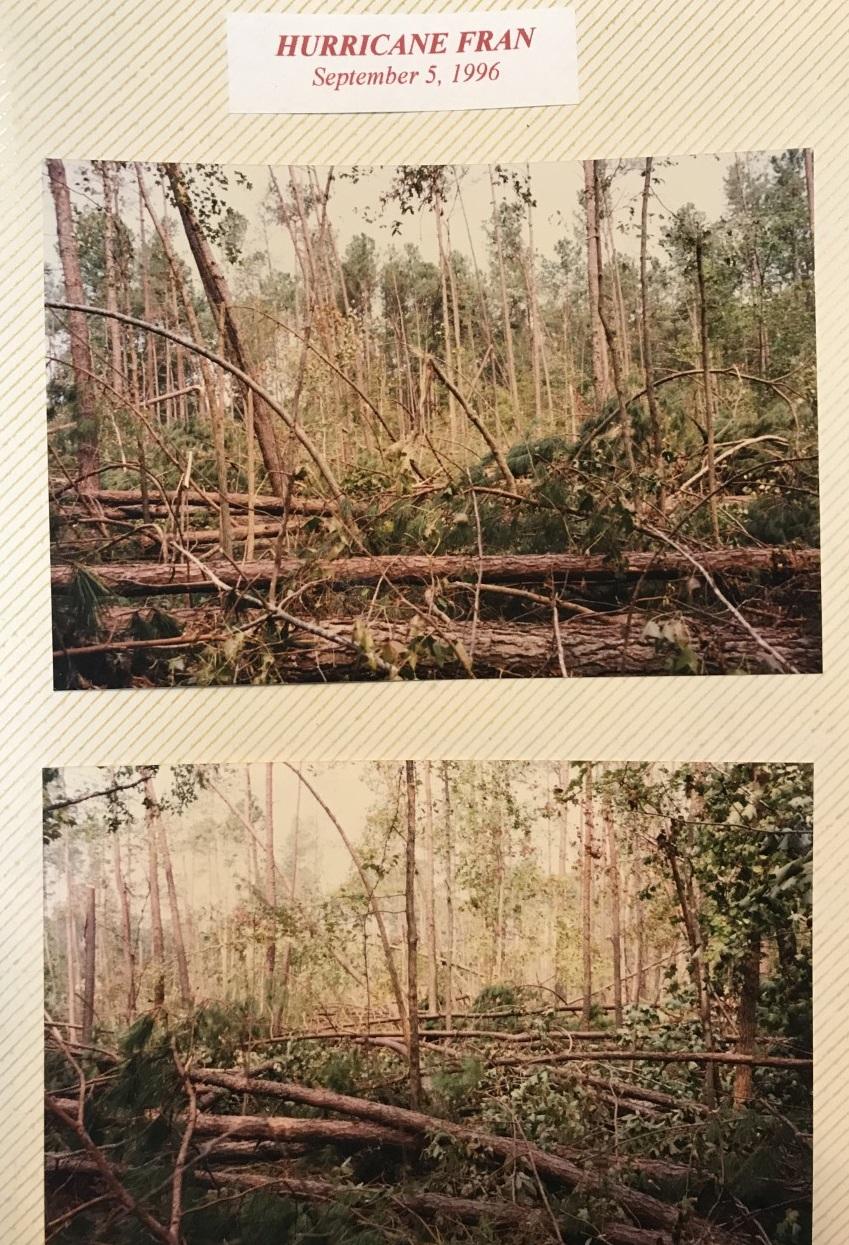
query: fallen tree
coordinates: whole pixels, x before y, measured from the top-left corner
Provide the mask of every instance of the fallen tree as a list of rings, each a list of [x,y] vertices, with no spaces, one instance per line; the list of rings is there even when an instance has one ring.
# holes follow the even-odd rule
[[[453,645],[462,645],[479,677],[557,677],[562,674],[561,662],[572,676],[669,674],[677,647],[642,635],[646,616],[635,616],[632,623],[600,617],[573,619],[560,624],[559,644],[552,628],[536,624],[452,622],[431,636],[421,619],[412,624],[381,621],[323,620],[321,637],[279,628],[276,638],[263,634],[263,643],[274,645],[276,667],[283,681],[310,681],[378,676],[371,666],[370,651],[387,654],[396,669],[402,669],[410,654],[414,654],[416,675],[464,675],[467,670]],[[185,628],[180,636],[129,640],[114,632],[109,640],[54,649],[55,659],[138,649],[153,652],[218,643],[227,637],[227,626],[262,621],[261,611],[223,613],[204,610],[193,620],[190,613],[178,608],[172,614]],[[698,664],[708,673],[743,671],[750,673],[774,673],[778,667],[772,654],[758,640],[730,623],[699,623],[699,633],[689,636],[688,646]],[[759,627],[758,635],[782,657],[787,666],[805,672],[819,671],[821,662],[820,638],[783,626]],[[132,610],[119,616],[126,621],[132,617]]]
[[[428,583],[436,579],[474,577],[493,583],[525,583],[567,579],[608,581],[623,577],[679,578],[693,576],[693,562],[679,553],[624,553],[618,561],[603,556],[566,553],[486,556],[454,555],[429,556],[423,555],[358,556],[313,562],[299,558],[263,559],[238,564],[220,559],[208,564],[210,573],[231,588],[267,586],[272,580],[289,581],[310,572],[336,587],[388,583]],[[183,562],[171,563],[105,563],[85,569],[111,591],[123,596],[215,591],[214,583],[200,568]],[[818,572],[821,558],[817,549],[735,548],[700,553],[700,562],[710,574],[781,578],[791,574]],[[51,569],[51,585],[56,592],[67,591],[73,584],[79,567],[59,564]]]
[[[560,1239],[557,1218],[535,1207],[506,1202],[459,1197],[440,1193],[364,1185],[350,1186],[288,1173],[277,1177],[252,1173],[217,1170],[213,1173],[198,1172],[198,1181],[214,1189],[231,1190],[236,1189],[276,1192],[285,1197],[321,1202],[338,1202],[344,1204],[380,1203],[384,1201],[392,1207],[422,1218],[443,1218],[476,1225],[487,1224],[498,1227],[513,1227],[524,1231],[533,1230],[535,1237]],[[605,1223],[604,1239],[612,1245],[672,1245],[672,1236],[637,1228],[627,1224]]]
[[[290,1167],[259,1173],[242,1169],[233,1170],[217,1165],[222,1161],[241,1160],[242,1152],[234,1153],[235,1147],[214,1146],[194,1169],[193,1179],[230,1201],[234,1191],[276,1193],[283,1197],[314,1202],[378,1206],[384,1203],[391,1209],[426,1219],[453,1220],[466,1224],[532,1230],[536,1239],[557,1238],[561,1227],[556,1216],[537,1207],[481,1198],[475,1199],[423,1190],[413,1190],[382,1185],[347,1185],[303,1175]],[[50,1181],[77,1178],[99,1181],[103,1173],[91,1159],[76,1153],[53,1153],[45,1155],[45,1178]],[[654,1229],[647,1230],[625,1223],[605,1223],[604,1239],[612,1245],[673,1245],[673,1235]],[[265,1164],[275,1157],[267,1151],[251,1147],[254,1163]],[[125,1174],[120,1166],[112,1165],[117,1176]],[[215,1205],[215,1198],[210,1198],[209,1205]]]
[[[589,1170],[570,1158],[550,1153],[527,1141],[486,1132],[405,1108],[290,1082],[277,1082],[211,1068],[198,1068],[190,1074],[195,1083],[205,1086],[218,1086],[235,1094],[274,1098],[361,1119],[404,1132],[425,1137],[446,1136],[461,1145],[487,1151],[494,1156],[510,1163],[522,1161],[538,1176],[590,1193],[597,1193],[613,1200],[645,1226],[681,1233],[682,1225],[679,1209],[651,1195],[612,1180],[609,1172]],[[706,1220],[692,1216],[688,1224],[699,1240],[729,1245],[732,1239]]]
[[[272,495],[241,493],[226,493],[226,498],[231,508],[246,511],[253,505],[254,511],[270,514],[328,515],[334,513],[335,507],[328,500],[293,497],[287,502],[284,498]],[[146,500],[140,489],[93,489],[87,496],[104,505],[135,510],[145,504]],[[194,508],[218,508],[217,494],[204,492],[194,489],[168,490],[165,495],[170,503],[178,501]],[[53,489],[53,495],[58,497],[71,491],[72,486],[66,483]],[[160,493],[149,491],[149,502],[156,503],[160,498]]]

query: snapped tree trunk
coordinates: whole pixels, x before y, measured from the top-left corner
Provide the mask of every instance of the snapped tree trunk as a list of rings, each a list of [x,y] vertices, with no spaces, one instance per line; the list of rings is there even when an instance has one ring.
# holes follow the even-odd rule
[[[232,310],[233,302],[228,285],[203,231],[194,209],[188,187],[179,164],[166,164],[164,168],[177,206],[188,242],[216,324],[221,324],[227,347],[233,360],[242,371],[252,375],[254,370],[253,364]],[[288,493],[288,482],[277,441],[273,414],[263,402],[257,401],[254,407],[254,427],[264,464],[274,493],[282,497]]]

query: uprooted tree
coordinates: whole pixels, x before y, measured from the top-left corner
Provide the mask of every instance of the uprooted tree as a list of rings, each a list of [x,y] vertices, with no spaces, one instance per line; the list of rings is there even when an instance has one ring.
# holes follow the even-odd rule
[[[688,162],[590,162],[574,179],[574,238],[546,170],[425,166],[392,170],[226,169],[210,166],[48,163],[47,181],[59,242],[47,286],[55,678],[59,686],[470,676],[811,671],[820,667],[816,404],[811,188],[804,152],[714,160],[700,175],[722,181],[723,213],[713,220],[665,186]],[[354,210],[361,211],[365,232],[350,232]]]
[[[45,772],[46,1162],[48,1238],[63,1242],[121,1240],[182,1245],[274,1239],[338,1242],[546,1240],[621,1245],[798,1245],[811,1239],[811,769],[801,766],[409,762],[332,766],[188,767]]]

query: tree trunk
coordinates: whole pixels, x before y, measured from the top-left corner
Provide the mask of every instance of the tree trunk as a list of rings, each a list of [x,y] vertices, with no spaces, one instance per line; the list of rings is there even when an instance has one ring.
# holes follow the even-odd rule
[[[120,850],[120,840],[117,832],[113,832],[113,866],[116,891],[118,896],[121,918],[122,949],[126,980],[126,1000],[125,1019],[128,1026],[132,1023],[135,1014],[136,998],[135,969],[135,952],[133,942],[128,888],[123,875]]]
[[[284,766],[295,774],[299,781],[310,793],[326,814],[338,832],[354,865],[379,933],[387,971],[408,1047],[410,1043],[410,1019],[407,1013],[407,1005],[395,963],[383,914],[374,893],[374,886],[370,884],[361,859],[355,847],[339,821],[317,791],[296,767],[285,761]]]
[[[582,1007],[582,1019],[584,1024],[588,1026],[591,1019],[592,997],[592,920],[594,844],[593,781],[592,765],[587,764],[582,809],[582,821],[581,896],[583,998]]]
[[[297,892],[300,838],[300,811],[302,786],[299,782],[297,790],[293,831],[292,850],[292,859],[287,892],[288,905],[291,911],[294,907]],[[288,993],[289,980],[291,967],[292,939],[288,937],[284,949],[283,962],[281,970],[281,985],[284,993]]]
[[[592,374],[596,414],[600,414],[609,392],[608,370],[605,337],[600,314],[600,297],[601,293],[600,278],[602,271],[597,193],[596,162],[590,160],[583,163],[584,177],[587,248],[587,270],[589,327],[591,344]]]
[[[814,151],[810,148],[805,148],[803,152],[806,189],[809,219],[812,236],[815,231],[815,209],[814,186]]]
[[[598,237],[598,225],[596,222],[596,256],[599,267],[598,274],[598,316],[601,322],[608,350],[619,414],[619,420],[626,457],[629,469],[633,473],[636,468],[634,456],[631,424],[621,367],[621,354],[612,320],[606,306],[602,262],[602,252]],[[595,183],[595,209],[596,215],[603,200],[600,178],[600,162],[593,162]]]
[[[710,368],[710,358],[707,301],[704,271],[704,248],[702,236],[700,232],[696,239],[696,260],[699,313],[701,363],[703,374],[704,415],[705,423],[708,497],[708,504],[713,540],[718,544],[720,540],[716,469],[715,438],[715,430]]]
[[[680,1233],[680,1207],[611,1180],[607,1170],[597,1175],[575,1158],[551,1154],[526,1141],[484,1132],[444,1119],[438,1119],[417,1111],[289,1082],[260,1080],[240,1074],[204,1068],[190,1073],[194,1081],[228,1089],[237,1094],[255,1094],[303,1104],[425,1137],[436,1134],[450,1137],[463,1145],[473,1144],[476,1148],[512,1165],[523,1158],[541,1178],[554,1180],[587,1193],[601,1192],[642,1223]],[[712,1231],[704,1220],[692,1215],[689,1226],[717,1245],[731,1245],[731,1240],[718,1229]],[[571,1052],[578,1058],[586,1057],[580,1052]],[[615,1052],[627,1059],[629,1052]],[[653,1052],[662,1060],[663,1052]],[[675,1164],[676,1171],[686,1170]]]
[[[145,783],[148,854],[148,875],[151,929],[151,966],[154,977],[152,1002],[154,1007],[163,1007],[165,1000],[164,948],[164,941],[159,884],[159,871],[156,797],[148,778]]]
[[[224,555],[232,556],[232,542],[227,464],[224,441],[223,414],[216,377],[208,360],[197,355],[198,363],[203,381],[202,392],[203,403],[211,426],[217,473],[221,544]],[[190,332],[196,344],[202,344],[203,337],[193,302],[185,287],[179,263],[168,232],[155,213],[147,191],[141,165],[137,164],[136,169],[139,192],[153,224],[168,262],[175,291],[179,296]]]
[[[641,335],[646,397],[649,411],[653,465],[659,481],[658,507],[662,514],[665,507],[665,495],[662,422],[654,386],[654,373],[653,350],[650,317],[650,305],[648,271],[648,221],[652,179],[653,157],[648,156],[645,161],[644,180],[642,196],[640,244]]]
[[[78,487],[81,494],[88,494],[98,486],[98,470],[100,465],[99,422],[96,393],[91,377],[93,370],[89,335],[86,317],[82,312],[67,312],[71,359],[74,372],[77,416],[76,424]],[[70,197],[64,164],[59,159],[49,159],[46,164],[56,217],[58,246],[67,302],[79,304],[86,303]]]
[[[491,165],[489,170],[493,215],[493,233],[495,242],[499,281],[499,289],[501,302],[508,383],[515,424],[518,428],[521,414],[517,382],[513,336],[507,288],[503,244],[494,175]]]
[[[95,1009],[96,971],[96,888],[92,884],[87,890],[86,911],[84,929],[84,969],[82,1014],[80,1031],[82,1045],[89,1045],[92,1039]]]
[[[562,651],[573,677],[660,675],[670,675],[668,652],[650,639],[643,638],[624,622],[604,624],[596,620],[570,621],[561,638]],[[475,632],[474,671],[476,677],[557,677],[560,673],[557,648],[550,625],[499,623],[478,624]],[[353,618],[323,618],[321,636],[294,634],[276,656],[280,681],[317,682],[329,677],[386,678],[376,672],[352,639],[356,633]],[[704,673],[774,673],[775,662],[752,637],[733,624],[703,622],[689,640],[695,658]],[[183,637],[152,641],[111,639],[107,642],[55,650],[56,659],[79,654],[129,650],[178,650],[223,638],[222,629],[233,617],[214,606],[201,610],[177,608],[171,611],[184,627]],[[795,625],[780,621],[778,626],[759,628],[758,635],[786,662],[802,672],[821,670],[820,637],[799,632]],[[453,652],[440,652],[438,660],[424,651],[418,654],[417,675],[424,677],[467,677],[473,622],[456,620],[444,634],[465,647],[462,657]],[[402,653],[411,640],[407,622],[390,623],[374,618],[367,628],[378,652],[386,644],[397,645]],[[123,607],[106,615],[128,627],[137,611]],[[262,611],[252,610],[238,616],[247,621],[262,618]]]
[[[675,826],[668,835],[661,834],[659,841],[668,861],[676,892],[689,947],[689,973],[695,990],[705,1044],[710,1052],[715,1049],[711,1003],[704,960],[704,947],[700,921],[694,906],[693,897],[682,872]],[[715,1071],[709,1064],[705,1076],[704,1098],[705,1104],[712,1107],[716,1104],[717,1090]],[[694,789],[691,794],[690,817],[697,816],[701,801]]]
[[[561,955],[561,909],[564,903],[563,885],[566,877],[568,857],[569,805],[566,795],[571,781],[571,761],[560,761],[558,767],[558,783],[564,798],[561,804],[558,825],[557,887],[556,892],[557,910],[555,979],[554,986],[558,998],[564,1003],[567,999],[568,983]]]
[[[695,568],[689,558],[676,553],[623,552],[615,563],[606,555],[574,553],[473,555],[377,555],[334,558],[323,566],[328,581],[334,584],[429,583],[436,577],[452,580],[481,577],[482,584],[525,584],[569,577],[605,582],[624,576],[659,580],[692,577]],[[108,589],[121,596],[218,591],[201,569],[177,563],[130,562],[121,564],[102,563],[91,569]],[[811,549],[737,547],[700,553],[699,564],[713,576],[757,574],[780,581],[802,573],[817,573],[820,563],[819,550]],[[213,559],[207,563],[212,573],[229,587],[266,587],[275,575],[279,579],[295,579],[303,569],[302,558],[284,557],[274,561],[267,559],[237,565]],[[57,564],[51,570],[51,587],[56,591],[68,591],[74,584],[78,566]]]
[[[421,1077],[418,1020],[417,952],[418,938],[415,902],[416,860],[416,777],[415,762],[407,760],[405,764],[407,810],[405,905],[406,913],[408,1019],[409,1030],[408,1043],[410,1099],[413,1109],[418,1109],[421,1101]]]
[[[252,375],[255,369],[232,311],[232,299],[228,285],[202,229],[194,210],[188,188],[179,165],[166,163],[165,169],[183,225],[215,322],[221,324],[228,349],[234,361],[242,371]],[[260,400],[254,406],[254,424],[257,439],[272,489],[279,496],[284,497],[288,490],[288,482],[277,441],[273,413]]]
[[[275,859],[274,824],[273,763],[267,763],[265,769],[265,793],[266,797],[265,818],[265,875],[266,903],[268,910],[267,920],[273,923],[266,942],[264,993],[267,1005],[273,1014],[274,1000],[276,953],[276,935],[273,925],[276,921],[277,896],[276,891],[276,866]]]
[[[65,916],[66,976],[68,1024],[73,1034],[77,1023],[78,1009],[78,956],[77,935],[75,919],[75,892],[70,863],[70,848],[69,835],[66,828],[63,838],[63,858],[65,878],[65,895],[66,901]]]
[[[436,904],[432,775],[431,761],[424,761],[425,832],[424,852],[425,860],[425,881],[426,927],[428,950],[428,1006],[431,1014],[435,1014],[439,1007],[438,975],[439,953],[436,923]]]
[[[623,1010],[622,973],[621,904],[621,885],[617,833],[610,805],[604,805],[603,817],[606,834],[610,892],[611,914],[611,944],[612,950],[614,1019],[617,1027],[621,1026]]]
[[[751,935],[741,971],[737,1015],[738,1040],[736,1046],[737,1052],[744,1055],[754,1055],[757,1026],[757,1009],[760,981],[761,939],[758,933]],[[733,1090],[733,1101],[735,1108],[743,1108],[750,1102],[753,1090],[753,1069],[751,1065],[741,1064],[736,1067]]]
[[[442,762],[443,799],[444,807],[445,857],[446,909],[446,941],[444,985],[445,989],[445,1019],[446,1029],[450,1031],[452,1027],[454,1004],[454,989],[453,966],[455,931],[454,900],[454,867],[452,817],[448,771],[448,762]]]

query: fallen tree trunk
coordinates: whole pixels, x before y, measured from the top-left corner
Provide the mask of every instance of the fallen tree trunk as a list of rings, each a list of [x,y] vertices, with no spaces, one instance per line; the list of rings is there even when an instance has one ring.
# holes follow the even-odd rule
[[[807,1058],[743,1054],[737,1052],[636,1050],[618,1049],[599,1051],[565,1051],[536,1056],[507,1056],[489,1061],[490,1066],[513,1066],[576,1061],[598,1062],[609,1061],[643,1061],[669,1063],[722,1064],[737,1066],[768,1067],[795,1069],[812,1069],[813,1059]]]
[[[391,1207],[424,1218],[443,1218],[456,1220],[466,1224],[488,1224],[499,1227],[513,1227],[526,1231],[530,1228],[541,1238],[555,1238],[555,1228],[550,1218],[539,1209],[510,1202],[485,1201],[431,1192],[372,1186],[347,1186],[288,1173],[278,1178],[243,1172],[217,1171],[213,1173],[197,1172],[199,1182],[214,1188],[256,1190],[279,1193],[283,1197],[321,1202],[337,1202],[341,1204],[380,1202],[385,1199]],[[664,1233],[635,1228],[626,1224],[605,1224],[603,1239],[613,1245],[671,1245],[672,1237]]]
[[[642,1224],[672,1232],[681,1230],[679,1210],[655,1197],[611,1180],[608,1173],[587,1170],[570,1158],[548,1153],[530,1142],[491,1134],[417,1111],[289,1082],[269,1081],[215,1069],[203,1068],[191,1072],[192,1079],[201,1084],[228,1089],[234,1094],[276,1098],[370,1121],[390,1128],[422,1136],[447,1136],[459,1144],[485,1150],[507,1162],[525,1161],[539,1176],[591,1193],[598,1192],[615,1201]],[[689,1222],[703,1241],[729,1242],[729,1238],[707,1221],[693,1218]]]
[[[142,506],[143,498],[141,490],[109,489],[94,489],[89,496],[105,505],[134,508]],[[323,499],[299,498],[295,495],[288,505],[288,513],[319,516],[333,514],[336,508],[331,502]],[[217,494],[213,492],[206,493],[196,490],[168,491],[167,498],[172,502],[178,499],[192,507],[217,507]],[[287,510],[285,498],[264,494],[254,494],[253,499],[254,508],[257,512],[280,514]],[[228,493],[226,496],[231,508],[248,510],[251,500],[251,493]],[[64,484],[56,491],[57,495],[69,491],[69,486]],[[154,492],[152,500],[156,501],[158,495]]]
[[[343,1205],[387,1202],[394,1208],[426,1219],[437,1218],[451,1219],[467,1224],[489,1224],[495,1227],[531,1228],[540,1239],[555,1236],[552,1219],[542,1210],[509,1202],[478,1200],[425,1191],[366,1185],[348,1186],[304,1176],[292,1171],[276,1176],[239,1170],[219,1169],[216,1162],[224,1157],[240,1159],[242,1153],[228,1154],[228,1147],[215,1147],[193,1171],[193,1179],[205,1187],[222,1191],[223,1198],[230,1199],[232,1190],[275,1192],[283,1197],[318,1202],[331,1202]],[[45,1156],[45,1178],[65,1180],[76,1177],[99,1180],[101,1172],[92,1160],[83,1155],[51,1153]],[[673,1237],[665,1232],[638,1228],[628,1224],[606,1223],[603,1238],[612,1245],[672,1245]],[[263,1163],[269,1160],[269,1151],[252,1148],[254,1162]]]
[[[492,555],[480,558],[467,555],[422,555],[356,556],[318,563],[290,557],[247,562],[239,566],[220,560],[208,563],[210,571],[230,588],[268,586],[273,577],[285,582],[311,572],[335,586],[372,585],[386,581],[394,583],[427,583],[440,578],[479,577],[490,583],[524,583],[566,579],[610,581],[622,577],[676,578],[693,576],[693,563],[678,553],[626,553],[616,562],[601,555],[563,554]],[[123,596],[215,591],[211,582],[198,567],[181,563],[105,563],[86,569],[112,591]],[[711,575],[756,575],[781,578],[790,574],[818,572],[821,554],[815,549],[784,549],[737,548],[700,553],[700,562]],[[72,565],[54,565],[50,575],[54,591],[68,591],[79,569]]]
[[[317,1145],[338,1144],[360,1147],[375,1145],[406,1147],[412,1144],[410,1133],[366,1121],[353,1121],[290,1117],[273,1117],[250,1115],[221,1115],[200,1113],[197,1118],[193,1132],[196,1137],[225,1137],[228,1141],[241,1140],[267,1141],[276,1143],[287,1142],[310,1142]]]
[[[560,646],[564,666],[572,676],[668,674],[677,648],[642,637],[645,616],[634,618],[630,630],[625,623],[581,618],[560,625]],[[551,628],[536,624],[480,622],[474,632],[474,670],[477,677],[560,677],[561,672],[557,640]],[[384,677],[371,669],[367,655],[339,645],[356,639],[354,621],[330,618],[321,622],[324,636],[280,632],[280,644],[274,651],[280,681],[317,681]],[[53,650],[55,658],[136,649],[155,651],[214,644],[228,638],[227,625],[263,620],[262,612],[187,611],[179,607],[168,612],[186,629],[179,637],[148,640],[124,640],[113,634],[109,640]],[[698,634],[691,636],[689,646],[705,673],[775,673],[775,659],[749,634],[730,623],[712,624],[700,622]],[[393,652],[396,668],[403,668],[407,652],[415,652],[415,672],[418,677],[463,677],[468,673],[461,659],[443,642],[437,654],[423,625],[374,620],[363,625],[378,652]],[[785,627],[760,627],[759,634],[790,665],[805,673],[821,669],[821,645],[818,637]],[[473,624],[463,621],[441,628],[436,637],[462,643],[470,652]],[[104,613],[104,622],[128,620],[134,611]]]

